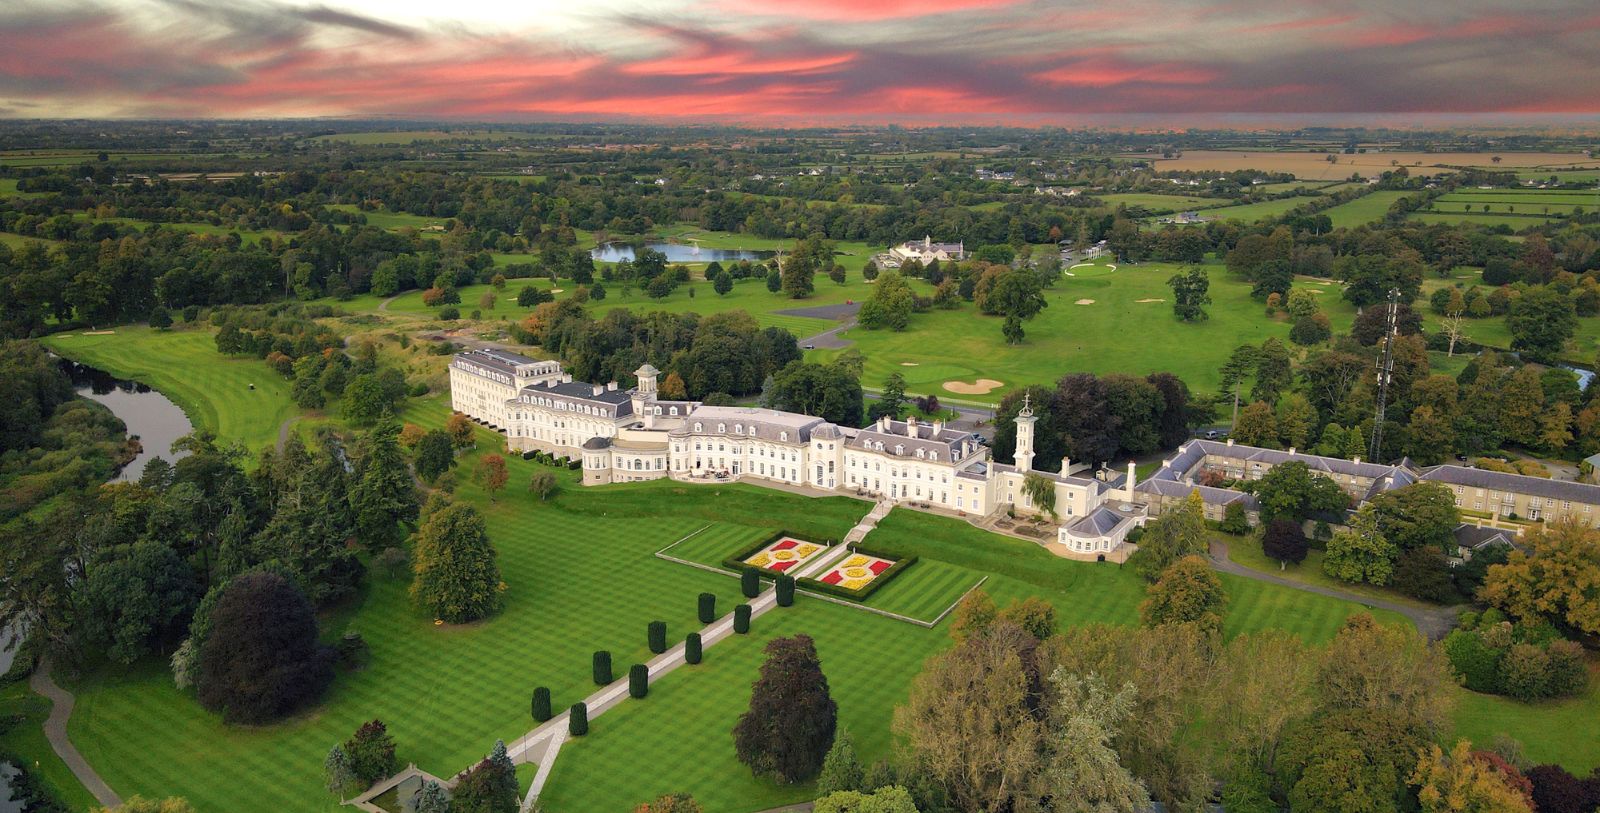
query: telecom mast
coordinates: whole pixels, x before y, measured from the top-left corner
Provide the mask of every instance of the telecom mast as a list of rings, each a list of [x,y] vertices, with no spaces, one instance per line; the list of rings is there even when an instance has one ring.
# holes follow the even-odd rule
[[[1393,370],[1393,345],[1397,332],[1399,289],[1390,289],[1388,297],[1387,313],[1382,353],[1377,364],[1377,385],[1375,419],[1369,447],[1369,460],[1376,463],[1381,461],[1382,440],[1387,394]]]

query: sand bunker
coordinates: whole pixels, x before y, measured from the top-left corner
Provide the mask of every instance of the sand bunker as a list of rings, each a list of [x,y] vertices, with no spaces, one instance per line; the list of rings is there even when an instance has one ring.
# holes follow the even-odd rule
[[[1073,304],[1080,305],[1091,305],[1095,303],[1095,300],[1091,299],[1079,299]]]
[[[945,381],[943,387],[948,391],[960,394],[986,394],[1002,386],[1003,382],[991,379],[983,378],[971,383],[956,381]]]
[[[550,293],[554,294],[563,293],[565,289],[557,288],[551,288]]]
[[[1094,265],[1091,263],[1078,263],[1069,267],[1073,269],[1084,267],[1091,267]]]
[[[95,330],[93,331],[86,331],[81,333],[81,335],[112,335],[116,332],[113,330]]]
[[[1160,303],[1166,300],[1159,298],[1147,298],[1145,299],[1136,300],[1136,303]]]
[[[899,362],[900,366],[908,367],[912,367],[919,366],[919,363],[913,362]]]

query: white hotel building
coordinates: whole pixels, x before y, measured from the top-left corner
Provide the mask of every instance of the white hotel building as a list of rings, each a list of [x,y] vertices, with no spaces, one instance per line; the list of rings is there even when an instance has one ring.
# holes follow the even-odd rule
[[[1015,464],[992,463],[988,449],[969,435],[934,422],[882,420],[865,428],[843,427],[812,416],[761,408],[701,405],[697,402],[660,400],[657,396],[658,370],[647,364],[635,372],[639,386],[624,391],[614,382],[603,385],[574,382],[557,361],[537,360],[502,350],[475,350],[457,354],[450,366],[452,408],[503,433],[511,451],[541,450],[582,461],[584,485],[669,478],[687,481],[734,479],[754,484],[779,483],[826,491],[857,493],[982,517],[1009,509],[1021,514],[1039,514],[1022,488],[1029,472],[1047,478],[1055,486],[1058,551],[1079,557],[1113,552],[1132,528],[1144,523],[1145,510],[1133,500],[1133,469],[1119,482],[1032,470],[1034,414],[1026,407],[1018,419]]]

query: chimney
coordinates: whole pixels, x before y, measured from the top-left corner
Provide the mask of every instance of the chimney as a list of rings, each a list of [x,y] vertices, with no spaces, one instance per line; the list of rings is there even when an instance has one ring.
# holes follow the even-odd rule
[[[1358,456],[1357,456],[1353,458],[1353,463],[1358,464],[1360,464],[1361,460],[1362,459]]]
[[[1136,471],[1135,462],[1130,459],[1127,464],[1127,477],[1125,483],[1125,500],[1130,503],[1134,501],[1134,488],[1136,484]]]
[[[1060,473],[1064,476],[1070,475],[1071,470],[1071,462],[1070,457],[1064,456],[1062,459]]]
[[[1296,447],[1290,447],[1287,453],[1291,456],[1294,456],[1296,453]]]
[[[604,391],[604,387],[597,384],[592,387],[593,392],[591,393],[596,396],[601,395]]]
[[[908,416],[906,423],[906,436],[910,438],[917,438],[917,421],[916,416]]]
[[[942,432],[943,426],[943,420],[933,420],[932,429],[932,433],[935,438]]]
[[[616,391],[618,388],[618,381],[611,381],[607,383],[606,388],[607,391]]]

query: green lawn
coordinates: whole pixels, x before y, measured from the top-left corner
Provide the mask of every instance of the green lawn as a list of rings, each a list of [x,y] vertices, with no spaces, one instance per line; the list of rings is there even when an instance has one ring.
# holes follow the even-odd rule
[[[1489,743],[1496,733],[1506,733],[1523,743],[1529,759],[1535,764],[1553,763],[1561,764],[1576,775],[1583,776],[1600,766],[1600,736],[1596,735],[1593,721],[1600,719],[1600,678],[1591,667],[1591,681],[1587,693],[1575,698],[1535,703],[1524,703],[1508,698],[1457,689],[1457,704],[1454,717],[1456,737],[1467,738],[1478,744]]]
[[[138,326],[121,326],[113,332],[94,335],[63,333],[46,337],[43,343],[59,354],[159,389],[180,406],[196,425],[213,430],[220,438],[242,442],[252,452],[276,441],[279,424],[299,413],[289,396],[290,384],[256,357],[226,358],[217,353],[210,328],[158,331]]]
[[[1408,219],[1426,223],[1459,224],[1471,224],[1491,227],[1506,225],[1516,231],[1534,227],[1560,219],[1559,217],[1528,214],[1483,214],[1480,209],[1474,212],[1460,212],[1422,211],[1409,214]]]
[[[1249,224],[1264,217],[1281,215],[1302,204],[1316,200],[1316,197],[1296,196],[1293,197],[1208,209],[1204,213],[1203,217],[1208,220],[1238,220]]]
[[[1110,206],[1124,205],[1128,207],[1143,207],[1152,211],[1161,213],[1219,207],[1228,204],[1229,200],[1225,198],[1202,197],[1176,194],[1142,193],[1118,193],[1095,196]]]
[[[517,139],[534,139],[539,137],[530,133],[464,129],[451,131],[431,130],[417,130],[343,133],[318,136],[310,140],[322,142],[336,142],[367,146],[378,145],[402,145],[414,142],[430,142],[468,140],[484,140],[499,141]]]
[[[354,213],[359,213],[365,216],[368,225],[388,230],[397,230],[403,228],[412,228],[420,230],[430,227],[443,227],[446,218],[426,217],[403,212],[379,211],[363,211],[353,204],[337,204],[326,207],[331,209]]]
[[[1244,537],[1223,535],[1228,547],[1230,560],[1241,565],[1313,586],[1344,591],[1371,599],[1424,608],[1434,606],[1389,590],[1364,584],[1352,584],[1327,575],[1323,570],[1323,550],[1311,549],[1303,562],[1283,567],[1262,552],[1259,533]]]
[[[844,333],[868,359],[864,382],[875,387],[893,372],[904,375],[912,392],[994,403],[1014,386],[1052,383],[1068,372],[1145,374],[1158,371],[1172,371],[1198,391],[1214,391],[1218,385],[1218,369],[1236,346],[1276,337],[1287,343],[1290,322],[1265,318],[1261,304],[1249,296],[1249,287],[1218,266],[1210,266],[1210,319],[1194,323],[1179,322],[1172,313],[1168,280],[1178,267],[1159,263],[1120,266],[1112,273],[1103,262],[1095,268],[1076,268],[1045,293],[1049,305],[1033,320],[1025,323],[1026,339],[1021,345],[1007,346],[1001,333],[1001,318],[978,314],[974,305],[913,315],[909,329],[901,333],[855,328]],[[1308,285],[1319,291],[1336,332],[1347,331],[1354,317],[1354,308],[1340,298],[1337,285]],[[962,395],[943,388],[946,381],[972,382],[980,377],[1001,381],[1004,386],[986,395]],[[827,359],[839,351],[817,350],[812,354]]]
[[[54,752],[44,735],[42,725],[51,710],[51,701],[30,691],[25,679],[0,688],[0,714],[17,716],[15,724],[0,734],[0,753],[12,754],[25,762],[29,771],[38,777],[71,810],[83,810],[95,804],[95,800]]]

